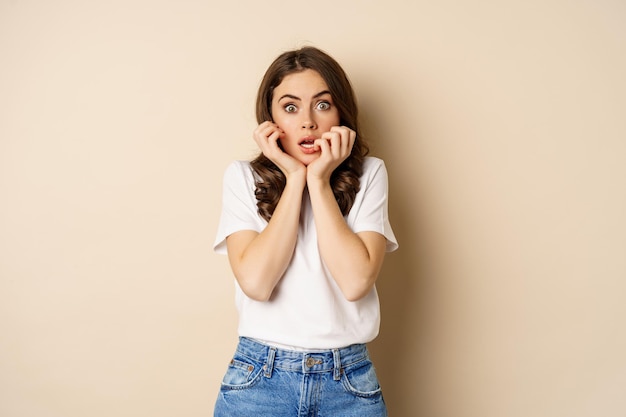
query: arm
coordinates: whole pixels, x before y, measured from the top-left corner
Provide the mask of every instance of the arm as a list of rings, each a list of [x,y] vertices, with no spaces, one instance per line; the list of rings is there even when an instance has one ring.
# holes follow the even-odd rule
[[[286,185],[270,221],[263,231],[259,233],[251,230],[242,230],[234,233],[227,237],[226,241],[231,268],[242,290],[248,297],[260,301],[267,301],[286,270],[292,257],[297,238],[302,195],[304,189],[306,171],[304,166],[286,158],[285,154],[280,150],[276,141],[282,132],[273,125],[267,122],[262,124],[255,130],[254,137],[265,155],[272,155],[287,178]]]
[[[321,157],[309,165],[307,172],[307,182],[315,219],[320,254],[346,299],[354,301],[367,295],[375,283],[381,268],[386,251],[386,237],[376,232],[368,232],[354,233],[347,224],[336,201],[330,185],[330,176],[340,163],[349,156],[356,136],[355,132],[345,127],[334,127],[317,142],[321,150]]]
[[[234,274],[242,290],[248,297],[260,301],[267,301],[286,269],[292,257],[297,237],[303,187],[292,183],[288,182],[274,213],[266,228],[260,233],[249,230],[243,230],[232,234],[226,239],[230,264]]]
[[[315,184],[309,183],[309,189],[315,218],[320,254],[346,299],[350,301],[355,301],[367,295],[375,283],[383,263],[385,252],[386,240],[384,236],[376,232],[363,232],[356,234],[349,228],[338,206],[329,184],[320,182]]]

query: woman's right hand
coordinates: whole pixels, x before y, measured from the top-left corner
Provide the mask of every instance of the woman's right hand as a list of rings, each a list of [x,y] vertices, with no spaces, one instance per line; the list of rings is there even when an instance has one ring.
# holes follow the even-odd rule
[[[253,137],[255,141],[264,155],[278,166],[288,179],[293,174],[301,174],[304,178],[306,175],[306,166],[283,151],[280,147],[278,142],[280,138],[284,137],[284,132],[274,123],[270,121],[265,121],[256,128],[253,133]]]

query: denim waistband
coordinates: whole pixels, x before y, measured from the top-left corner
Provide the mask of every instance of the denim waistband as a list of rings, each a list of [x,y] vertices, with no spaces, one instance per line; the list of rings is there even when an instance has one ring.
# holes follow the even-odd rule
[[[290,350],[278,348],[262,343],[246,337],[240,337],[236,352],[257,361],[265,362],[264,373],[266,377],[271,377],[273,369],[306,373],[333,372],[334,379],[340,379],[342,369],[354,363],[370,358],[365,344],[356,344],[342,348],[311,352]]]

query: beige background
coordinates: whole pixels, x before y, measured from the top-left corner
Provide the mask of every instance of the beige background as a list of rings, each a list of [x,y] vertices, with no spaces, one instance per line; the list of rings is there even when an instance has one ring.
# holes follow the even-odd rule
[[[4,417],[209,416],[225,366],[237,340],[232,278],[225,258],[212,253],[211,247],[218,220],[222,171],[233,158],[249,158],[257,152],[249,133],[254,129],[253,100],[262,72],[279,52],[309,43],[324,48],[341,62],[354,82],[374,154],[387,160],[391,184],[390,211],[402,249],[388,256],[378,285],[383,305],[383,330],[371,347],[392,417],[609,417],[626,415],[626,163],[626,3],[619,0],[278,1],[219,2],[159,0],[69,1],[0,0],[0,414]]]

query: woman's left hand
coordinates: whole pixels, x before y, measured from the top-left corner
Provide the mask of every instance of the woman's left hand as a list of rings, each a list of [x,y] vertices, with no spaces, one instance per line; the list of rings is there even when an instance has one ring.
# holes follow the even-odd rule
[[[332,173],[351,153],[356,137],[356,132],[345,126],[333,126],[330,131],[322,134],[321,138],[315,141],[315,145],[319,147],[320,151],[320,157],[309,164],[307,168],[307,182],[313,179],[329,181]]]

